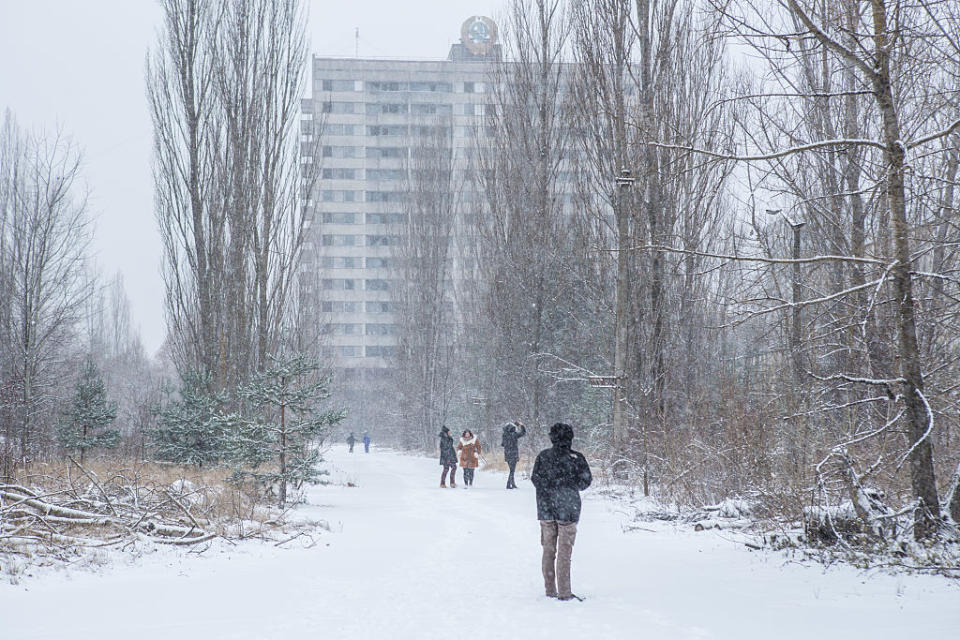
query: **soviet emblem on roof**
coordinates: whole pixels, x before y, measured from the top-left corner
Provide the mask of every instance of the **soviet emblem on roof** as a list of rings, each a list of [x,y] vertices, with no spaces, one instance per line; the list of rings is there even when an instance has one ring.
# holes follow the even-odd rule
[[[498,29],[494,21],[487,17],[481,16],[474,16],[469,18],[463,23],[461,31],[461,38],[463,43],[472,54],[479,56],[486,55],[497,41],[498,33]]]

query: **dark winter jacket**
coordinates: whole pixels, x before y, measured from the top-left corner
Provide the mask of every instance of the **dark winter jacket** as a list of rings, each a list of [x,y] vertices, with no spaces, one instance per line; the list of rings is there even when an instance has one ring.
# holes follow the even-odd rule
[[[554,520],[562,522],[579,522],[581,503],[579,492],[589,487],[592,481],[592,475],[585,457],[580,453],[571,449],[573,437],[573,429],[568,425],[558,423],[551,429],[550,436],[553,446],[540,452],[535,462],[531,476],[531,480],[536,489],[538,520]]]
[[[521,424],[518,432],[516,424],[510,423],[503,427],[502,443],[504,450],[504,457],[506,462],[510,463],[519,461],[518,440],[526,434],[525,426]]]
[[[439,434],[440,440],[440,465],[457,465],[457,454],[453,443],[453,439],[448,430],[444,430]]]

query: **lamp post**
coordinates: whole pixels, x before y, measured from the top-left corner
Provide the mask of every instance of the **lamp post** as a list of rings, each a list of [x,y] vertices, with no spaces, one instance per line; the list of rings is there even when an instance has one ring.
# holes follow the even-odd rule
[[[482,429],[485,439],[489,442],[486,436],[491,434],[487,433],[490,428],[490,400],[485,397],[472,397],[470,400],[471,404],[478,406],[482,406],[484,409],[484,419],[485,423]]]
[[[802,300],[800,265],[801,229],[805,226],[804,222],[791,219],[779,209],[767,209],[766,214],[771,215],[780,215],[789,225],[792,229],[793,235],[792,262],[791,327],[790,347],[794,366],[795,376],[799,382],[803,376],[803,364],[801,350],[801,309],[799,304]]]
[[[626,209],[627,191],[636,182],[629,169],[623,168],[615,178],[617,189],[617,211],[618,239],[616,299],[613,398],[613,426],[614,446],[618,453],[624,448],[626,439],[624,413],[621,383],[624,377],[627,346],[627,302],[628,270],[627,253],[622,245],[627,236],[627,213]]]

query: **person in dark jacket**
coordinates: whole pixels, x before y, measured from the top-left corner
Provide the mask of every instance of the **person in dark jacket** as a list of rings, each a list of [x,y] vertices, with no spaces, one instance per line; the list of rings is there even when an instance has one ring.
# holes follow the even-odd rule
[[[521,422],[516,420],[516,423],[508,423],[503,427],[502,442],[505,460],[509,468],[509,474],[506,489],[517,489],[514,477],[517,463],[519,459],[518,439],[526,435],[525,425]]]
[[[349,452],[352,453],[356,440],[354,434],[351,432],[347,438],[346,441],[349,447]]]
[[[457,465],[457,454],[453,443],[453,439],[448,428],[443,426],[439,435],[440,441],[440,463],[443,467],[441,478],[441,488],[446,488],[446,477],[449,470],[450,475],[450,486],[455,489],[456,485],[455,480]]]
[[[569,424],[557,423],[550,428],[549,436],[553,446],[540,452],[536,459],[531,477],[536,490],[536,498],[538,517],[541,526],[542,566],[546,595],[564,600],[579,599],[571,591],[571,559],[581,508],[580,491],[585,490],[592,483],[592,475],[585,457],[571,448],[574,435],[573,429]]]

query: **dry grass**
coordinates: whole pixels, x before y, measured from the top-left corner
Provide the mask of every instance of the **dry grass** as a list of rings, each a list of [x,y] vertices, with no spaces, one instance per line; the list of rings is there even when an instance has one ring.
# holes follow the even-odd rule
[[[215,538],[230,540],[257,538],[279,546],[298,539],[301,546],[314,544],[311,534],[326,523],[288,521],[287,514],[266,501],[273,496],[250,484],[238,486],[228,481],[232,471],[220,467],[200,468],[134,460],[100,459],[81,465],[71,460],[48,463],[34,463],[18,470],[15,476],[0,484],[0,558],[5,558],[3,570],[12,565],[10,558],[19,556],[26,565],[56,562],[73,562],[97,555],[103,547],[136,548],[143,543],[201,547]]]
[[[86,486],[93,482],[108,486],[124,486],[141,491],[170,491],[174,495],[188,499],[192,507],[202,512],[203,519],[210,522],[236,518],[258,520],[267,519],[268,511],[264,498],[248,487],[236,488],[229,483],[230,469],[214,466],[204,468],[128,459],[99,459],[86,462],[82,467],[70,460],[45,463],[34,463],[20,469],[16,476],[16,483],[48,492],[61,491],[81,485]]]
[[[506,473],[510,470],[502,456],[496,457],[490,457],[486,457],[482,464],[482,469],[498,471]],[[524,477],[532,470],[533,460],[528,459],[521,457],[516,467],[516,475],[525,474]]]

